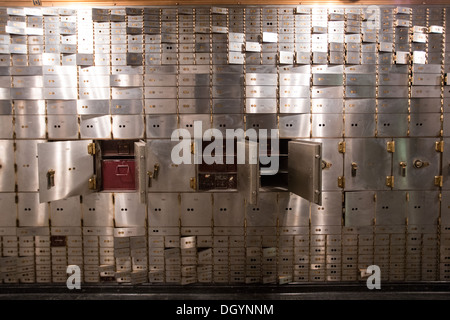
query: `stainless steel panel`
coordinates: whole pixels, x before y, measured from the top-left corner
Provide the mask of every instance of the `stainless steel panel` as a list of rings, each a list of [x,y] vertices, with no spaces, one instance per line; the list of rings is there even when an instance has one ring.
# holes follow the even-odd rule
[[[71,198],[54,201],[50,203],[50,218],[52,227],[80,227],[81,231],[81,206],[79,197],[73,197]]]
[[[65,75],[44,75],[43,78],[43,86],[47,88],[76,88],[77,86],[77,79],[76,74],[74,75],[67,75],[63,74]]]
[[[377,99],[378,105],[378,112],[379,114],[384,113],[408,113],[409,103],[408,104],[408,99]]]
[[[113,87],[138,87],[143,86],[143,80],[141,75],[131,75],[121,74],[117,74],[115,75],[111,75],[110,78],[110,86]]]
[[[15,133],[17,139],[44,139],[46,132],[46,121],[45,116],[41,115],[17,115],[15,118]]]
[[[280,113],[309,113],[311,108],[309,99],[305,99],[285,98],[280,98],[279,103]]]
[[[39,114],[45,114],[45,101],[43,100],[14,100],[14,104],[16,116],[17,115]]]
[[[61,140],[70,139],[77,139],[79,130],[78,123],[78,117],[75,115],[68,115],[61,114],[57,115],[48,115],[47,118],[48,126],[47,124],[48,138],[51,139],[63,139]]]
[[[182,227],[212,227],[212,194],[206,193],[195,193],[197,194],[181,193],[180,212],[180,221]]]
[[[177,112],[177,99],[145,99],[144,101],[145,113],[148,114],[172,114]]]
[[[143,95],[143,88],[137,87],[132,87],[128,88],[122,87],[114,87],[112,88],[111,89],[111,98],[114,99],[129,99],[131,100],[142,99]]]
[[[174,227],[178,228],[180,221],[180,210],[178,198],[178,193],[148,193],[148,221],[150,227],[159,227],[157,226],[166,227]]]
[[[341,190],[338,183],[339,177],[343,177],[343,161],[344,159],[342,153],[339,152],[339,143],[343,140],[339,139],[312,139],[312,141],[322,143],[323,146],[322,151],[322,190]]]
[[[212,124],[211,128],[217,129],[222,132],[223,135],[225,135],[227,129],[232,129],[230,130],[243,128],[244,124],[243,120],[243,116],[240,114],[232,114],[224,115],[218,114],[220,115],[213,115],[212,118]]]
[[[312,137],[339,137],[343,135],[343,118],[342,114],[312,114]]]
[[[435,149],[435,142],[438,140],[431,138],[399,138],[395,140],[395,147],[396,151],[393,156],[393,162],[394,188],[402,190],[432,190],[437,188],[434,183],[434,177],[439,175],[440,155]]]
[[[311,99],[311,111],[313,114],[316,113],[342,113],[343,111],[343,104],[344,100],[342,99],[330,99],[326,98],[322,99],[318,98],[320,99]]]
[[[166,86],[176,86],[177,84],[177,76],[174,74],[160,74],[154,73],[156,74],[145,74],[144,77],[144,85],[149,87]],[[180,81],[180,86],[181,84],[181,79]],[[209,80],[208,83],[209,85]]]
[[[450,152],[449,148],[445,148],[445,146],[450,145],[450,140],[446,137],[443,138],[444,147],[444,151],[442,155],[442,168],[443,180],[443,184],[442,188],[446,190],[450,189]]]
[[[215,98],[227,98],[232,97],[237,99],[238,98],[242,98],[243,96],[243,92],[242,87],[234,85],[235,86],[214,86],[212,89],[212,97]]]
[[[289,190],[302,197],[310,201],[320,205],[321,204],[322,180],[322,170],[321,166],[322,162],[322,144],[318,142],[314,142],[297,140],[295,141],[290,141],[288,146],[289,150],[288,163],[288,169],[289,173],[288,180]]]
[[[39,198],[38,193],[18,193],[18,222],[20,227],[49,227],[49,213],[47,204],[39,203]]]
[[[440,121],[440,113],[428,113],[424,114],[418,113],[412,113],[410,116],[410,127],[409,125],[410,136],[414,137],[421,136],[430,136],[436,137],[440,135],[440,126],[436,126]]]
[[[0,192],[0,203],[2,207],[4,212],[0,217],[0,226],[5,227],[13,227],[15,228],[17,224],[17,209],[15,201],[15,194],[13,193],[6,193],[2,192],[1,194]],[[3,246],[7,245],[5,240]]]
[[[12,140],[0,140],[0,184],[0,192],[13,192],[15,184],[14,163],[14,148]]]
[[[165,99],[169,98],[172,99],[177,97],[177,87],[145,87],[144,90],[144,95],[145,99]]]
[[[414,98],[416,99],[411,99],[410,103],[411,113],[438,113],[440,112],[440,108],[441,102],[439,98]]]
[[[106,139],[111,138],[111,121],[110,116],[104,116],[80,115],[80,133],[82,139]]]
[[[309,98],[310,96],[310,87],[308,86],[280,86],[279,89],[279,94],[280,98]]]
[[[280,75],[280,81],[279,79],[280,86],[292,86],[290,85],[299,86],[309,86],[310,84],[310,74],[306,74],[296,73],[297,74],[291,73],[282,73],[284,74]],[[276,76],[275,79],[276,81]]]
[[[278,217],[279,223],[281,227],[300,226],[308,226],[310,213],[309,212],[309,202],[306,200],[294,194],[290,193],[280,193],[278,200]]]
[[[376,219],[376,225],[405,225],[406,221],[406,192],[402,191],[379,191],[375,194],[377,195],[376,202],[376,211],[375,215]]]
[[[69,142],[55,142],[38,144],[39,187],[39,202],[44,202],[62,199],[91,192],[88,181],[93,176],[93,167],[92,156],[88,154],[87,147],[90,141],[71,141]]]
[[[277,109],[277,103],[276,99],[268,99],[252,98],[248,98],[250,99],[246,99],[246,113],[276,113]]]
[[[143,102],[141,99],[137,99],[123,100],[118,99],[116,100],[111,100],[110,113],[113,114],[141,114],[143,111],[144,105],[143,107]]]
[[[125,139],[134,139],[143,138],[145,129],[144,124],[144,120],[143,116],[139,115],[112,115],[112,133],[114,138]]]
[[[113,201],[112,197],[112,193],[92,193],[87,195],[83,196],[82,208],[83,220],[83,227],[113,227],[114,211]]]
[[[408,132],[408,114],[395,114],[391,113],[387,114],[380,113],[377,117],[377,137],[406,137]]]
[[[344,157],[345,190],[385,190],[389,188],[386,185],[386,176],[391,175],[391,154],[387,152],[386,146],[389,139],[361,139],[356,138],[352,139],[346,139],[346,151]]]
[[[347,114],[345,117],[345,137],[375,137],[375,116],[372,114]]]
[[[17,176],[18,192],[32,192],[38,190],[38,173],[37,150],[37,145],[43,141],[33,140],[17,140],[16,143],[16,150],[17,154],[16,158],[17,172]]]
[[[311,98],[326,98],[330,97],[337,98],[343,98],[344,92],[343,87],[341,86],[313,86],[311,89]]]
[[[372,226],[375,218],[375,209],[374,192],[366,191],[362,191],[358,192],[345,192],[345,226],[359,227],[364,226]]]
[[[376,111],[376,100],[374,99],[346,99],[345,102],[345,113],[375,113]]]
[[[178,90],[178,97],[182,99],[208,99],[210,98],[210,94],[209,87],[204,87],[196,86],[190,87],[187,86],[183,87],[179,87]]]
[[[408,224],[413,225],[437,225],[439,216],[439,206],[438,199],[439,193],[436,191],[408,191],[409,198],[407,204],[407,212],[406,216],[408,220]]]
[[[173,132],[177,129],[178,125],[178,120],[176,115],[146,115],[146,132],[147,138],[170,138]]]
[[[203,137],[204,132],[209,129],[210,129],[211,123],[210,115],[204,114],[183,114],[179,116],[179,128],[182,129],[186,129],[190,134],[192,136],[196,135],[198,133],[202,135]],[[201,122],[201,128],[200,130],[197,126],[197,132],[195,129],[195,122]]]
[[[212,102],[212,112],[216,114],[231,113],[229,114],[237,113],[243,113],[244,109],[244,100],[242,99],[213,99]]]
[[[311,128],[310,118],[311,118],[309,114],[300,114],[296,115],[279,115],[279,132],[280,138],[309,137]]]
[[[322,204],[318,205],[313,203],[311,205],[311,209],[310,218],[312,226],[337,226],[341,227],[342,221],[342,215],[343,197],[342,192],[322,192]]]
[[[245,215],[247,223],[247,227],[272,227],[276,225],[277,211],[277,200],[276,202],[277,193],[271,192],[265,192],[258,195],[258,204],[251,204],[247,203],[245,210]]]
[[[145,226],[145,222],[147,217],[145,204],[140,203],[138,193],[116,193],[114,196],[115,204],[114,208],[115,208],[114,212],[115,226],[118,227],[136,227]]]
[[[147,143],[148,147],[147,162],[147,168],[154,168],[155,164],[159,164],[159,172],[157,178],[153,178],[151,181],[151,187],[148,188],[149,192],[187,192],[192,191],[190,184],[190,179],[195,177],[195,165],[191,164],[174,164],[171,159],[172,149],[180,142],[165,140],[148,140]],[[191,163],[193,163],[191,156]]]
[[[252,128],[256,130],[261,129],[272,129],[277,127],[277,120],[276,115],[270,114],[257,114],[259,115],[252,114],[248,114],[250,115],[246,115],[246,129],[248,129]]]
[[[110,105],[110,101],[108,100],[77,100],[77,113],[81,115],[86,115],[93,114],[104,115],[109,114]]]
[[[45,88],[45,87],[42,89],[43,99],[54,100],[74,100],[78,98],[78,94],[76,86],[75,87],[65,88]],[[84,99],[89,98],[95,98],[95,96],[91,95],[90,97],[90,92],[82,89],[80,89],[80,97],[83,97]]]

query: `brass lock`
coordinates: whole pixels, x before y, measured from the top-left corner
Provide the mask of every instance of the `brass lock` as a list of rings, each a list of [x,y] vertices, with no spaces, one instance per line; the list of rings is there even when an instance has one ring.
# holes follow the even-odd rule
[[[154,166],[154,168],[153,172],[149,171],[147,171],[148,179],[148,187],[150,188],[152,184],[152,179],[157,179],[159,172],[160,166],[157,162]]]
[[[327,169],[331,167],[332,165],[333,164],[324,160],[322,160],[321,164],[321,168],[323,169]]]
[[[55,170],[53,169],[49,169],[47,173],[47,189],[50,189],[55,186]]]
[[[429,162],[424,161],[420,160],[415,160],[413,164],[414,167],[418,169],[429,166]]]

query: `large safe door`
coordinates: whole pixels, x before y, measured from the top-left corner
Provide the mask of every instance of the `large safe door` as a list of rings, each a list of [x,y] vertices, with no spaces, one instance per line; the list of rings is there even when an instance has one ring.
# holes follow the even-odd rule
[[[258,194],[260,184],[259,181],[259,167],[258,146],[258,142],[248,141],[237,141],[237,148],[238,152],[242,152],[242,150],[245,150],[245,161],[240,162],[238,156],[237,171],[237,184],[238,192],[243,195],[246,200],[248,204],[257,204]]]
[[[40,203],[63,199],[74,196],[87,194],[93,192],[90,188],[90,179],[92,179],[94,174],[94,161],[92,156],[88,151],[88,147],[93,141],[81,141],[50,142],[38,144],[38,160],[39,182],[39,199]]]
[[[294,140],[288,142],[288,188],[290,192],[294,193],[303,198],[316,204],[321,205],[322,179],[322,144],[317,142]]]

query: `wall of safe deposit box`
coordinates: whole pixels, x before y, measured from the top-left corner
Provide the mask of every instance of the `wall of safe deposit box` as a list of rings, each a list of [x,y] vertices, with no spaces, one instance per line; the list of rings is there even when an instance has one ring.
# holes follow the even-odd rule
[[[241,6],[219,7],[201,6],[197,7],[63,8],[1,8],[0,15],[0,236],[1,243],[0,280],[5,283],[31,283],[66,282],[66,265],[79,265],[85,282],[218,283],[273,283],[360,280],[360,269],[377,263],[384,281],[419,281],[448,280],[450,275],[449,134],[450,87],[445,76],[450,70],[450,47],[446,38],[449,9],[441,6],[379,7],[379,28],[373,25],[372,12],[361,6],[312,7],[306,6]],[[140,204],[136,193],[104,192],[41,204],[38,199],[37,144],[49,141],[88,139],[143,139],[151,144],[169,138],[174,128],[190,128],[194,120],[201,120],[204,128],[278,128],[280,138],[304,138],[323,142],[323,159],[332,164],[323,170],[323,205],[317,206],[287,192],[261,191],[258,206],[246,205],[240,193],[196,192],[189,188],[189,177],[177,177],[165,192],[149,192],[147,205]]]

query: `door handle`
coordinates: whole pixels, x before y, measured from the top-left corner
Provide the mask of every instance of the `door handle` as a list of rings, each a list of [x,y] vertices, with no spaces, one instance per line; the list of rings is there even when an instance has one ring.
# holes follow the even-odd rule
[[[47,173],[47,189],[50,189],[55,186],[55,170],[53,169],[49,169]]]
[[[148,179],[148,187],[150,188],[152,184],[152,179],[157,179],[159,172],[160,165],[157,162],[154,166],[154,168],[153,172],[151,171],[147,171]]]
[[[351,173],[352,177],[355,177],[356,175],[358,166],[357,163],[353,162],[351,164]]]
[[[148,179],[148,187],[149,189],[152,185],[152,183],[153,173],[151,171],[147,171]]]
[[[418,169],[429,166],[429,162],[420,160],[420,159],[414,161],[413,166]]]
[[[401,167],[401,174],[404,178],[406,175],[406,171],[407,163],[403,161],[402,160],[399,164]]]

